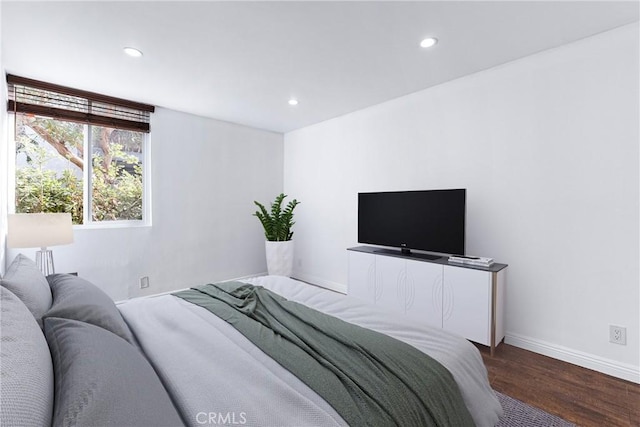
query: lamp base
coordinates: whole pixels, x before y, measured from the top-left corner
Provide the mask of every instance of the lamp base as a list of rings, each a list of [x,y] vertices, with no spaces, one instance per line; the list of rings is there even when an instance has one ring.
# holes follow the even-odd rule
[[[45,248],[43,248],[36,252],[36,264],[43,274],[45,276],[47,276],[55,273],[52,251]]]

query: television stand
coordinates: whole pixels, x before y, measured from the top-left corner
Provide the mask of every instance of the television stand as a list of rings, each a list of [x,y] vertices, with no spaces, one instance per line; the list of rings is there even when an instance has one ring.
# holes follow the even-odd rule
[[[377,248],[373,250],[373,253],[377,254],[407,258],[411,258],[427,260],[437,260],[445,257],[438,255],[411,252],[409,249],[404,248],[400,250]]]
[[[419,254],[403,255],[400,250],[361,246],[348,249],[348,295],[361,299],[371,304],[378,305],[414,320],[416,324],[441,328],[483,345],[489,346],[493,356],[495,348],[505,337],[504,309],[507,265],[495,263],[489,267],[482,267],[450,263],[447,257],[439,257],[434,260],[421,258],[432,254]]]

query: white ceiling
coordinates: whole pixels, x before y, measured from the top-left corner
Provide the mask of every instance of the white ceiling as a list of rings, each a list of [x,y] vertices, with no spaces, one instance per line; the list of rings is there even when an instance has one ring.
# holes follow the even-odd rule
[[[291,131],[579,39],[639,20],[638,1],[524,1],[334,2],[177,2],[155,1],[131,2],[5,2],[1,3],[2,64],[9,73],[279,132]],[[124,46],[135,46],[144,52],[143,58],[131,59],[121,52]],[[428,35],[439,38],[439,44],[428,51],[419,47],[419,42]],[[299,98],[299,105],[291,108],[286,101],[291,97]]]

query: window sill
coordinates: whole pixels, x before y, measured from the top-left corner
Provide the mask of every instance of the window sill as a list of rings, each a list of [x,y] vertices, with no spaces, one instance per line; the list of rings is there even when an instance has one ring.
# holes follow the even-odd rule
[[[134,228],[145,228],[153,226],[151,223],[143,221],[106,221],[104,222],[99,222],[87,224],[75,225],[73,226],[74,230],[106,229]]]

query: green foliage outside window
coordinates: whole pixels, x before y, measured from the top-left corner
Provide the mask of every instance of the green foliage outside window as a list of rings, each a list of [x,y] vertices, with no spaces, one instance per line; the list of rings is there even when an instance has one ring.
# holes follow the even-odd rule
[[[93,180],[92,217],[94,221],[123,220],[141,220],[143,210],[142,201],[143,192],[142,175],[142,169],[138,160],[133,156],[125,156],[120,147],[115,152],[120,154],[120,159],[126,159],[129,164],[133,164],[134,174],[127,172],[122,165],[113,163],[108,169],[102,168],[103,160],[102,156],[94,155],[93,164]]]
[[[58,176],[55,171],[42,168],[43,154],[39,152],[35,158],[36,166],[32,167],[19,168],[16,172],[16,213],[32,213],[47,212],[52,213],[71,212],[73,224],[82,224],[83,212],[82,196],[83,192],[82,183],[70,170],[65,170]],[[39,151],[45,152],[41,148]]]
[[[82,224],[84,204],[82,175],[85,164],[85,157],[83,152],[84,126],[79,124],[48,119],[19,116],[19,130],[16,140],[16,155],[22,155],[26,164],[16,166],[16,213],[55,212],[70,212],[74,224]],[[124,144],[130,151],[141,150],[142,135],[137,132],[119,131],[114,129],[94,127],[92,133],[91,193],[90,214],[92,221],[141,220],[143,215],[143,191],[142,166],[138,158],[123,151]],[[56,159],[67,167],[50,168],[49,162]],[[48,144],[56,153],[45,148]]]

